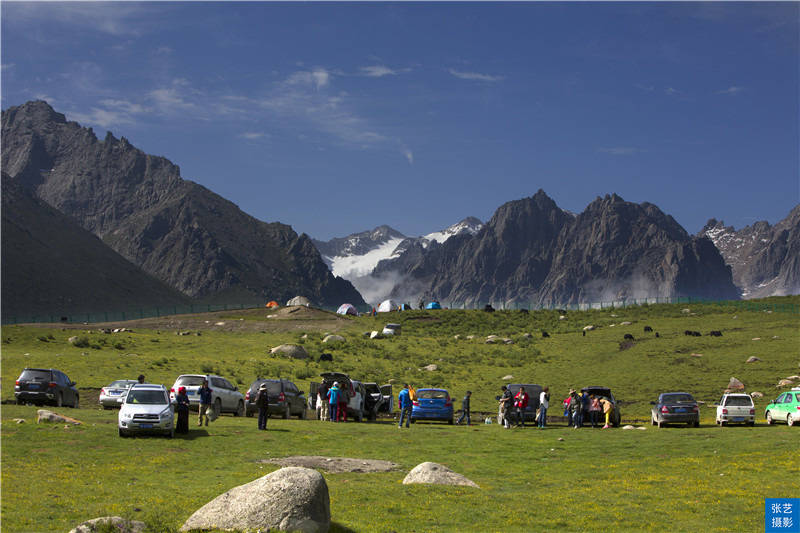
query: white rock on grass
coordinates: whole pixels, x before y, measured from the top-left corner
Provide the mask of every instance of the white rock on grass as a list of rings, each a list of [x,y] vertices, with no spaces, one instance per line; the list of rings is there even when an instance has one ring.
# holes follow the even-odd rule
[[[752,363],[756,362],[761,361],[761,359],[755,356],[751,356],[744,362],[748,363]]]
[[[299,467],[286,467],[241,486],[237,486],[222,494],[193,513],[183,525],[181,531],[216,529],[254,531],[298,531],[306,533],[327,532],[330,526],[330,504],[328,488],[323,476],[316,470]]]
[[[43,409],[39,409],[37,412],[37,423],[43,422],[64,423],[69,423],[80,426],[81,422],[73,418],[60,415],[48,410]]]
[[[431,462],[425,462],[418,465],[407,474],[403,481],[403,484],[428,484],[451,485],[467,486],[479,488],[479,486],[464,476],[454,472],[448,468],[440,464]]]
[[[308,353],[303,346],[290,344],[285,344],[275,347],[270,350],[270,353],[275,354],[279,353],[295,359],[305,359],[309,357]]]
[[[424,370],[429,371],[436,371],[438,368],[439,367],[435,364],[430,364],[428,365],[423,367]]]
[[[750,393],[751,397],[756,399],[761,398],[763,398],[764,394],[758,391],[755,391]]]
[[[595,326],[593,325],[588,325],[583,328],[584,331],[591,331],[595,329]]]
[[[68,533],[94,533],[100,531],[113,531],[117,533],[144,533],[146,526],[144,522],[132,520],[127,520],[118,516],[108,516],[106,517],[100,517],[85,521],[74,528]]]
[[[794,381],[789,379],[783,379],[778,382],[777,387],[779,387],[790,386],[794,384]]]
[[[345,338],[339,335],[337,335],[331,334],[331,335],[324,336],[326,337],[321,341],[324,343],[336,343],[345,342]]]
[[[371,339],[378,339],[383,338],[383,336],[379,331],[375,330],[374,330],[369,335]]]
[[[510,375],[503,376],[501,379],[504,381],[506,381],[514,379],[514,376],[509,374]]]

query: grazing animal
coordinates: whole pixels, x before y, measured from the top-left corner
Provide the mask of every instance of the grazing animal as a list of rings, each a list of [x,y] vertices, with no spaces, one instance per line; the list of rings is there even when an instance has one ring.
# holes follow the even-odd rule
[[[561,309],[557,309],[557,312],[561,315],[565,315],[567,314],[567,310]]]
[[[693,331],[692,334],[693,336],[698,337],[702,336],[701,333],[697,331]]]
[[[655,337],[657,338],[661,337],[660,336],[658,332],[655,332]]]
[[[722,335],[721,331],[717,330],[712,330],[714,331],[710,331],[708,335],[711,336],[721,337]]]
[[[644,326],[643,330],[645,333],[654,331],[653,330],[652,327],[648,326]]]
[[[495,310],[491,304],[486,304],[484,308],[484,311],[487,312],[494,312]]]
[[[689,330],[685,330],[684,333],[685,336],[692,336],[692,332]]]
[[[624,337],[625,340],[634,340],[634,338],[632,334],[625,334]]]
[[[549,338],[550,336],[548,332],[543,330],[542,333],[542,338]]]
[[[584,336],[586,336],[586,330],[583,330],[582,332],[582,336],[586,337]]]
[[[523,314],[529,314],[529,313],[528,309],[526,309],[522,308],[521,310],[520,308],[520,312]]]
[[[333,359],[332,354],[328,353],[322,353],[319,358],[319,361],[331,361],[332,363]]]

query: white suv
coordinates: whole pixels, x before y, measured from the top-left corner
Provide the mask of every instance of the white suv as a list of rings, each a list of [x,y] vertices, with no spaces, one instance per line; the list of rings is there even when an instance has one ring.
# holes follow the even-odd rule
[[[717,406],[716,417],[716,423],[723,426],[729,423],[745,423],[753,426],[755,423],[755,412],[753,400],[750,395],[741,393],[737,394],[730,393],[724,394]]]
[[[171,438],[174,434],[174,407],[170,399],[166,387],[162,385],[144,384],[136,384],[129,389],[118,414],[118,428],[120,437],[125,437],[134,433],[161,433]]]
[[[209,387],[212,391],[212,404],[218,415],[224,412],[229,412],[242,417],[245,413],[245,402],[244,395],[237,388],[226,379],[216,375],[185,374],[178,377],[170,391],[170,397],[173,401],[180,387],[185,387],[191,406],[198,407],[200,403],[200,398],[198,392],[204,379],[208,380]]]

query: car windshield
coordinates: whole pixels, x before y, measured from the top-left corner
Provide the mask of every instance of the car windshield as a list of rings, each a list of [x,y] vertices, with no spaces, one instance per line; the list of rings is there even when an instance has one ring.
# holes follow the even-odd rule
[[[49,370],[24,370],[20,376],[19,380],[40,381],[49,381],[51,378],[51,374]]]
[[[205,378],[202,376],[180,376],[176,382],[175,386],[201,386]]]
[[[447,399],[448,395],[447,391],[441,390],[421,390],[416,392],[419,399]]]
[[[124,380],[119,380],[112,382],[109,386],[109,388],[130,388],[134,383],[135,385],[136,381]]]
[[[150,405],[167,404],[168,401],[163,391],[157,390],[133,390],[128,393],[126,403],[131,404],[139,404]]]
[[[726,401],[725,406],[753,406],[752,400],[749,396],[729,396]]]
[[[693,403],[694,401],[693,397],[688,394],[666,394],[662,396],[662,403]]]
[[[380,390],[377,384],[365,384],[365,388],[367,393],[372,394],[380,394]]]

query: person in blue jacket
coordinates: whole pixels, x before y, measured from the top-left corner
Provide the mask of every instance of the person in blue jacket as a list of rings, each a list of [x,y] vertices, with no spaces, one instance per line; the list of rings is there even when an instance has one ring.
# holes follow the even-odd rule
[[[409,428],[413,405],[413,403],[410,397],[409,388],[409,384],[404,384],[404,388],[398,395],[398,402],[401,413],[398,427],[401,429],[405,418],[407,428]]]
[[[339,399],[340,394],[339,383],[335,381],[333,385],[327,392],[327,397],[329,401],[329,414],[331,422],[337,422],[337,410]]]
[[[208,426],[209,417],[208,416],[208,410],[211,409],[212,397],[212,389],[209,388],[207,379],[203,379],[202,385],[198,390],[198,394],[200,398],[198,426],[202,426],[205,417],[205,425]]]

